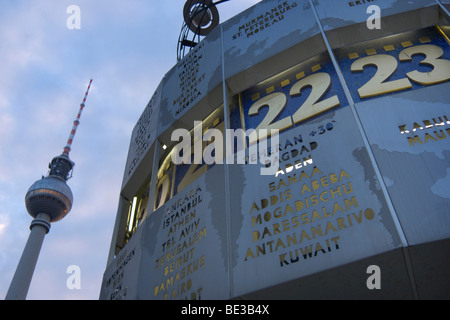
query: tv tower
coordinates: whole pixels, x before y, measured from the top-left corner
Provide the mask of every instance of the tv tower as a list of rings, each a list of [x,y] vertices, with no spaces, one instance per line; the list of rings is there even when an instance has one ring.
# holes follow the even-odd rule
[[[32,184],[25,197],[25,202],[28,213],[34,218],[30,226],[31,231],[15,273],[6,296],[6,300],[24,300],[27,294],[34,270],[45,235],[49,232],[51,223],[58,221],[65,217],[70,212],[73,201],[73,195],[66,181],[71,178],[74,164],[69,158],[72,142],[75,135],[92,81],[91,79],[80,107],[77,117],[74,121],[73,127],[65,147],[62,154],[53,158],[49,166],[49,171],[48,176],[41,179]]]

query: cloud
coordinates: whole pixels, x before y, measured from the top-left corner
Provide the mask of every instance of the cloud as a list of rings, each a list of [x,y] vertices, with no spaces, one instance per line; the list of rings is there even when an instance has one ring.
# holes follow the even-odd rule
[[[10,221],[10,217],[3,213],[0,213],[0,239],[4,236],[6,229],[9,225]]]
[[[2,112],[4,113],[0,113],[0,144],[3,144],[5,140],[9,138],[10,133],[15,131],[15,128],[16,122],[12,115],[7,112]]]

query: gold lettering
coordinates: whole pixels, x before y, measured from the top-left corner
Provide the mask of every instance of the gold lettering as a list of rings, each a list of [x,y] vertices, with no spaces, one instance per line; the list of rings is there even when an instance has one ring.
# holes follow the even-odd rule
[[[426,133],[425,136],[425,143],[426,143],[430,140],[436,141],[436,139],[432,137],[429,133]]]
[[[337,231],[335,227],[333,226],[331,222],[327,222],[325,233],[325,235],[327,235],[329,231],[330,230]]]
[[[408,137],[408,141],[411,147],[412,145],[413,147],[414,143],[417,143],[422,144],[422,142],[418,136],[413,137],[415,138]]]
[[[251,214],[256,207],[256,211],[257,209],[259,212],[259,207],[257,206],[255,202],[254,201],[250,212]]]

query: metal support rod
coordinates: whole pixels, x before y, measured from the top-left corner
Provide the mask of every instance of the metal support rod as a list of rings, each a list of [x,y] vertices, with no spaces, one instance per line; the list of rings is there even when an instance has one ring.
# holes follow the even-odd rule
[[[7,294],[5,300],[25,300],[26,298],[31,281],[39,255],[45,235],[50,231],[50,215],[41,212],[32,222],[30,226],[31,231],[27,242],[16,270]]]
[[[161,143],[158,138],[155,141],[155,147],[153,157],[152,170],[150,183],[149,194],[147,214],[148,215],[156,210],[155,208],[156,200],[158,173],[160,157],[162,146],[161,148]]]
[[[231,237],[231,209],[230,180],[229,164],[225,160],[224,169],[224,176],[225,198],[225,210],[227,225],[226,224],[227,236],[227,245],[228,249],[227,251],[229,255],[228,260],[228,279],[230,291],[230,297],[234,297],[234,285],[232,263],[232,258],[231,254],[232,250]],[[232,141],[229,140],[229,136],[227,134],[227,130],[230,129],[230,122],[229,118],[230,114],[229,107],[229,99],[228,88],[226,82],[225,64],[224,45],[224,34],[223,25],[220,25],[221,30],[221,42],[222,76],[222,81],[224,113],[224,117],[225,149],[226,157],[228,157],[228,145],[232,146]]]
[[[450,13],[444,5],[440,0],[436,0],[436,1],[440,7],[446,19],[450,22]]]
[[[314,14],[324,42],[335,69],[345,95],[348,101],[350,109],[352,113],[370,160],[385,199],[393,221],[402,244],[402,248],[411,284],[412,292],[415,298],[418,299],[418,295],[411,264],[409,259],[406,255],[407,251],[408,243],[406,236],[386,186],[382,175],[377,163],[371,146],[365,131],[363,127],[362,122],[356,109],[356,105],[352,97],[346,82],[327,37],[318,14],[312,0],[309,0],[311,8]]]
[[[356,109],[356,106],[350,92],[338,63],[334,54],[322,25],[316,9],[311,0],[309,0],[310,5],[315,17],[328,53],[331,59],[337,75],[346,97],[362,139],[364,146],[367,151],[371,163],[373,167],[379,183],[392,217],[395,226],[398,232],[401,242],[404,247],[409,246],[404,232],[388,192],[381,173],[376,161],[370,144],[362,124],[362,122]]]

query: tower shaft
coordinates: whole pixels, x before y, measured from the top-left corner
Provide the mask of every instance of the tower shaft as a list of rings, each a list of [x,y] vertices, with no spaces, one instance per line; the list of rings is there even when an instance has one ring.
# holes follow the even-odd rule
[[[18,265],[8,291],[5,300],[25,300],[39,255],[45,235],[47,234],[50,228],[50,215],[41,212],[32,222],[30,226],[31,231],[27,242]]]

